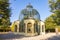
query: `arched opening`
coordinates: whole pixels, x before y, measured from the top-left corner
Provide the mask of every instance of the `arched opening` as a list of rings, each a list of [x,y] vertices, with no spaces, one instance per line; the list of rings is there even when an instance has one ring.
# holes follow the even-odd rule
[[[17,32],[17,25],[15,25],[15,32]]]
[[[39,36],[40,32],[40,26],[36,23],[34,23],[34,33],[37,33]]]
[[[25,23],[21,22],[23,23],[19,24],[19,32],[25,32]]]
[[[34,25],[34,32],[35,34],[38,30],[37,31],[37,26],[35,22]]]
[[[44,25],[42,25],[42,32],[44,32]]]
[[[32,33],[31,26],[32,28],[32,23],[28,23],[27,26],[27,31],[28,33]]]

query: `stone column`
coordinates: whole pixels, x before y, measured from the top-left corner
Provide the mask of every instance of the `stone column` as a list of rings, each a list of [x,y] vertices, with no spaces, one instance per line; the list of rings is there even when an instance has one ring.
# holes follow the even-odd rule
[[[40,26],[38,22],[38,35],[40,35]]]
[[[44,34],[45,32],[45,24],[44,26]]]
[[[55,28],[55,31],[57,35],[58,33],[58,28]]]
[[[42,34],[42,25],[40,23],[40,34]]]
[[[17,32],[19,32],[19,24],[17,24]]]
[[[45,34],[45,24],[43,27],[43,34]]]
[[[25,34],[27,34],[27,23],[25,23]]]
[[[34,23],[32,23],[32,35],[34,35]]]

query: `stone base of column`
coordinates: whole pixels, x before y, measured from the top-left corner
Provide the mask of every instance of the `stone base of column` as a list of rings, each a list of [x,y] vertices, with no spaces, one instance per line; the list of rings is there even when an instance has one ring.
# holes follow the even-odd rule
[[[40,35],[44,35],[45,33],[46,32],[42,32],[41,34],[40,32]]]
[[[36,33],[32,33],[34,34],[30,33],[26,33],[28,34],[25,34],[25,36],[34,36],[38,34]]]

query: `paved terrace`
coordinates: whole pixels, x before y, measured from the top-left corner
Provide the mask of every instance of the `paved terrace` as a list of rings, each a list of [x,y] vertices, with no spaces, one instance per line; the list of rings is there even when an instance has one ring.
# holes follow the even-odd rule
[[[0,40],[60,40],[60,34],[56,35],[56,33],[48,33],[44,35],[40,35],[31,37],[27,37],[19,34],[9,33],[1,34],[0,32]]]

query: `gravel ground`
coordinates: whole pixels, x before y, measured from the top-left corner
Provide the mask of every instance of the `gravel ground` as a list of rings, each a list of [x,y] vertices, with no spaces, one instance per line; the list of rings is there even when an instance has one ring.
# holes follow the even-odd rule
[[[10,33],[6,34],[0,34],[0,40],[60,40],[60,34],[56,35],[55,33],[48,33],[44,35],[40,35],[31,37],[26,37],[22,35]]]

